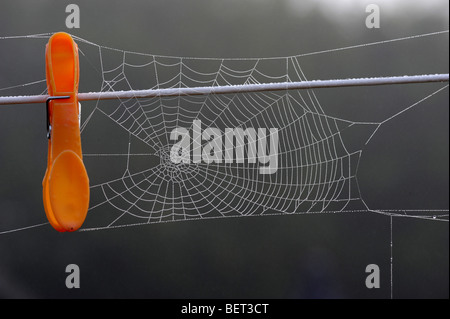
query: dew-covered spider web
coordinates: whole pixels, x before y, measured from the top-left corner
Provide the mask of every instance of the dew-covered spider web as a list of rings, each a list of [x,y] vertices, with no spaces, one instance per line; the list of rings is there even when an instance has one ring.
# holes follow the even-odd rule
[[[341,115],[332,110],[338,103],[321,100],[321,90],[285,90],[269,92],[245,92],[229,94],[190,95],[89,101],[83,103],[81,126],[84,160],[90,178],[91,202],[87,218],[82,230],[95,230],[155,223],[230,217],[349,212],[372,212],[393,216],[417,218],[448,222],[448,207],[431,207],[379,209],[368,204],[359,184],[359,164],[365,148],[386,124],[449,89],[446,83],[420,85],[420,93],[408,102],[391,108],[381,115],[365,114],[363,100],[359,101],[361,116]],[[390,47],[401,43],[448,36],[448,31],[438,32],[284,57],[262,58],[199,58],[162,56],[110,48],[74,36],[79,46],[81,71],[80,91],[120,92],[130,90],[226,86],[264,83],[305,81],[317,78],[305,70],[311,58],[339,55],[365,54],[375,47]],[[43,78],[18,85],[13,82],[0,90],[4,96],[19,91],[23,94],[46,94],[44,71]],[[29,41],[42,43],[43,49],[51,33],[21,37],[3,37],[0,41]],[[181,128],[189,135],[188,148],[173,148],[180,139],[175,133]],[[1,231],[5,233],[43,225],[39,223]],[[402,92],[404,85],[385,89]],[[196,140],[193,132],[201,132]],[[342,94],[354,94],[349,90]],[[227,136],[227,130],[235,133]],[[276,156],[270,156],[271,149]]]

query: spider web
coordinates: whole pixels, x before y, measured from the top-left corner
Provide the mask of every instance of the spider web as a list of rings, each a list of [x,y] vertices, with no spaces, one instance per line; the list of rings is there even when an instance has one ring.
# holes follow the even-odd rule
[[[354,212],[374,212],[386,215],[448,221],[448,209],[378,209],[370,207],[365,201],[358,183],[358,168],[364,148],[384,124],[446,89],[448,85],[442,85],[382,119],[372,120],[353,120],[328,114],[315,90],[288,90],[284,91],[203,95],[105,100],[83,103],[81,131],[83,140],[84,159],[91,182],[91,204],[83,230],[94,230],[135,225],[200,219],[267,215]],[[178,88],[306,81],[302,60],[307,57],[365,48],[377,45],[439,35],[449,31],[433,33],[285,57],[265,58],[206,58],[172,57],[140,53],[105,47],[74,36],[80,48],[81,67],[89,68],[99,77],[100,92],[117,92],[125,90]],[[171,132],[180,127],[192,132],[195,124],[200,122],[203,129],[209,127],[225,132],[227,128],[278,129],[277,171],[272,174],[261,174],[261,167],[267,165],[251,158],[248,144],[245,148],[246,159],[242,162],[235,160],[231,163],[221,160],[212,163],[174,162],[171,158],[175,141],[170,139]],[[45,85],[45,79],[18,86],[7,86],[3,91],[18,88],[33,88]],[[204,140],[199,144],[191,138],[190,147],[192,152],[203,152],[208,141]],[[267,144],[257,152],[268,152],[271,132],[254,142]],[[27,38],[48,40],[50,34],[27,36]],[[224,148],[222,152],[234,155],[234,148]],[[222,134],[221,139],[225,146],[227,137]],[[232,146],[238,141],[231,139]]]
[[[373,210],[365,203],[358,185],[357,173],[363,147],[383,124],[447,88],[443,86],[379,122],[350,120],[327,115],[314,90],[288,90],[281,92],[264,92],[221,95],[164,97],[121,100],[113,102],[98,101],[82,126],[82,133],[88,132],[93,117],[98,113],[120,127],[128,141],[115,154],[85,153],[86,158],[101,161],[111,156],[124,157],[120,176],[93,184],[90,189],[94,197],[89,216],[98,214],[100,223],[85,229],[94,229],[127,226],[131,225],[195,219],[286,214],[374,211],[385,214],[448,220],[448,210],[421,210],[420,215],[418,210]],[[143,82],[137,72],[146,74],[145,88],[159,89],[204,86],[217,86],[302,81],[307,79],[300,59],[311,54],[274,58],[238,59],[205,59],[159,56],[112,49],[98,46],[102,80],[101,91],[115,91],[139,89]],[[244,163],[173,163],[170,159],[173,142],[169,138],[172,131],[180,126],[192,132],[194,121],[200,120],[202,127],[216,127],[223,132],[228,128],[277,128],[279,136],[278,155],[278,169],[275,174],[260,174],[260,167],[248,161]],[[345,136],[350,127],[362,127],[368,132],[357,147]],[[205,146],[191,141],[192,152]],[[354,49],[362,46],[336,49]],[[315,54],[335,52],[332,50]]]

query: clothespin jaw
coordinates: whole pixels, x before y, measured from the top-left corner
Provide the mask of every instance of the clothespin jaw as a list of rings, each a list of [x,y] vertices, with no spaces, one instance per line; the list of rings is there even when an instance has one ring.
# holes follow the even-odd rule
[[[89,204],[89,179],[82,158],[81,139],[79,121],[78,91],[79,75],[78,47],[69,34],[61,32],[55,34],[50,38],[46,48],[46,75],[49,98],[47,105],[48,155],[47,169],[43,182],[43,199],[45,212],[50,223],[59,232],[74,231],[80,228],[86,217]]]

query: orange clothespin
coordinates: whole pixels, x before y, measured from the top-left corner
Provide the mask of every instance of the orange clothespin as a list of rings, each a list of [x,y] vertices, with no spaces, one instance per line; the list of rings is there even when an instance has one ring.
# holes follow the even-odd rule
[[[43,182],[43,199],[45,212],[50,223],[55,229],[61,232],[68,231],[74,231],[80,228],[86,217],[89,205],[89,179],[82,159],[81,138],[80,134],[78,93],[79,71],[78,47],[69,34],[61,32],[55,34],[50,38],[46,48],[46,77],[49,97],[47,103],[48,157],[47,168]]]

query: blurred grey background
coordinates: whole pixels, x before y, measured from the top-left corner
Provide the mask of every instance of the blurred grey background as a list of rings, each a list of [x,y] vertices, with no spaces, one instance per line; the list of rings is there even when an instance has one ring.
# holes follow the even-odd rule
[[[49,225],[0,235],[0,298],[390,298],[390,219],[381,215],[362,213],[223,219],[164,224],[69,234],[56,233]],[[286,56],[439,31],[448,30],[448,0],[422,1],[395,0],[387,1],[214,0],[176,1],[17,1],[0,2],[0,37],[65,31],[100,45],[131,51],[174,56],[211,57],[259,57]],[[381,128],[364,150],[358,176],[363,197],[370,207],[380,209],[448,209],[448,160],[449,150],[448,93],[448,88]],[[45,109],[43,105],[0,106],[0,232],[46,222],[41,197],[41,183],[46,167]],[[406,218],[393,218],[393,292],[395,298],[449,298],[448,223]],[[326,79],[352,77],[434,73],[448,73],[449,38],[447,34],[302,59],[302,66],[309,79]],[[412,86],[321,90],[315,91],[327,114],[354,120],[380,121],[438,89],[442,84],[410,85]],[[43,41],[28,41],[0,39],[0,89],[45,78]],[[81,268],[81,288],[69,290],[65,286],[65,267],[73,262]],[[369,290],[365,286],[365,266],[374,263],[381,268],[381,288]],[[381,29],[367,29],[365,6],[370,3],[378,4],[381,11]],[[67,29],[65,8],[70,3],[79,4],[81,16],[81,29]],[[84,92],[98,89],[98,79],[85,77],[79,88]],[[0,95],[41,94],[20,89],[0,91]]]

